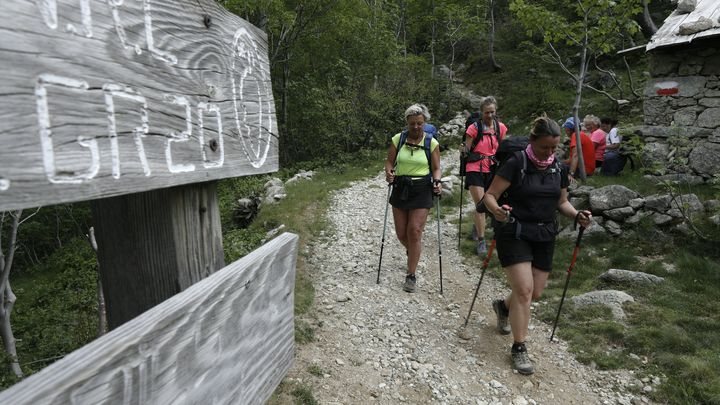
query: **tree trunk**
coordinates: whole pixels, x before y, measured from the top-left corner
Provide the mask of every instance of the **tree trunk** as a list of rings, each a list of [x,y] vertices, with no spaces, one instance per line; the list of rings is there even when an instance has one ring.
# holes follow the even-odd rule
[[[98,336],[101,336],[107,333],[107,320],[105,300],[103,291],[99,268],[100,267],[97,255],[98,248],[95,236],[94,227],[90,227],[88,235],[88,238],[92,248],[96,255],[96,263],[98,267],[97,297],[98,307]]]
[[[497,72],[502,70],[501,66],[498,64],[495,58],[494,51],[495,24],[494,21],[494,0],[490,0],[489,9],[490,7],[490,21],[489,46],[489,61],[493,71]]]
[[[581,54],[580,69],[578,76],[578,80],[576,84],[576,88],[575,101],[573,107],[573,116],[575,120],[576,151],[578,162],[578,166],[576,170],[580,179],[584,181],[588,174],[585,172],[584,159],[582,151],[581,135],[580,130],[579,111],[582,97],[582,91],[587,71],[588,64],[587,59],[588,37],[587,28],[588,30],[587,13],[585,19],[585,32],[583,46]]]
[[[10,231],[10,237],[8,247],[8,255],[6,259],[0,244],[0,271],[2,271],[0,282],[0,335],[3,341],[5,351],[10,360],[10,368],[14,375],[19,378],[23,378],[23,373],[19,364],[16,347],[16,341],[12,329],[11,320],[11,316],[16,297],[11,288],[9,277],[17,244],[17,236],[22,210],[18,210],[11,214],[13,220]]]
[[[648,6],[648,0],[643,0],[643,11],[642,15],[638,17],[643,32],[646,37],[649,38],[656,33],[658,29],[651,17]]]
[[[433,0],[431,2],[431,14],[432,18],[431,31],[431,41],[430,45],[431,63],[431,78],[434,78],[435,68],[435,52],[436,32],[435,5],[435,1]]]

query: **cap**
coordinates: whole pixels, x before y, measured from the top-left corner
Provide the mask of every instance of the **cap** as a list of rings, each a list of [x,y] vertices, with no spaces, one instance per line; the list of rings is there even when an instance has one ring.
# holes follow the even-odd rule
[[[562,126],[564,128],[570,129],[573,130],[575,129],[575,122],[574,117],[569,117]]]

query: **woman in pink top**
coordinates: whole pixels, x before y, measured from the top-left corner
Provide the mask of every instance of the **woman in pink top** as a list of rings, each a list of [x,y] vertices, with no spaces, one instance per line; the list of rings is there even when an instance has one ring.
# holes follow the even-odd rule
[[[478,237],[478,243],[476,249],[477,254],[481,255],[487,252],[487,246],[484,240],[485,228],[485,214],[484,205],[478,205],[482,200],[486,190],[490,185],[491,178],[490,169],[491,165],[495,163],[494,156],[500,143],[507,131],[507,127],[496,119],[497,103],[494,97],[488,96],[481,102],[480,109],[482,115],[481,120],[469,126],[466,131],[467,139],[462,152],[467,154],[466,175],[466,187],[469,191],[477,208],[474,217],[474,222]],[[480,140],[474,140],[480,135]]]
[[[604,155],[606,147],[606,134],[600,127],[601,122],[599,118],[593,115],[588,115],[584,118],[583,123],[586,129],[590,133],[590,137],[595,147],[595,168],[601,168],[604,160]]]

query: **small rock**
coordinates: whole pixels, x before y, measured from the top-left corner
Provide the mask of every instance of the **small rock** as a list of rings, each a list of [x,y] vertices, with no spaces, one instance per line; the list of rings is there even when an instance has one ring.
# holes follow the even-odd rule
[[[335,360],[337,364],[342,366],[345,365],[345,362],[342,360],[338,358]]]

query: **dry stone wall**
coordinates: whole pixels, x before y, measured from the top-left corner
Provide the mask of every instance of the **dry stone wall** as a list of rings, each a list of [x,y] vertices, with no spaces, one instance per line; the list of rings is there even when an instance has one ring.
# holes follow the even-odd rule
[[[697,176],[704,181],[720,174],[720,47],[717,42],[701,41],[689,47],[674,47],[653,51],[650,55],[650,78],[647,82],[644,92],[644,125],[634,131],[643,137],[645,144],[643,162],[649,165],[657,165],[671,173],[680,173]]]

